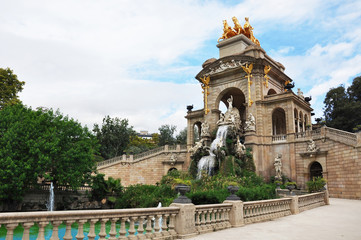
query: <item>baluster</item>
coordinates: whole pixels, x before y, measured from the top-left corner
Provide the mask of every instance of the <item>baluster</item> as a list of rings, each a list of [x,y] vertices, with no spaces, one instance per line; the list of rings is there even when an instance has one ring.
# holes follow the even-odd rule
[[[83,225],[88,221],[85,219],[81,219],[83,220],[77,220],[78,226],[78,231],[76,237],[77,240],[81,240],[84,239],[85,235],[84,234]]]
[[[106,238],[105,238],[107,234],[106,233],[106,222],[110,219],[103,219],[99,220],[101,221],[101,226],[100,231],[98,235],[99,235],[99,240],[106,240]]]
[[[196,217],[195,222],[196,230],[197,230],[199,234],[201,230],[200,223],[200,214],[199,210],[196,210],[195,215],[195,219]]]
[[[223,208],[221,209],[220,210],[220,220],[222,228],[220,229],[225,229],[226,228],[225,219],[225,209]]]
[[[173,236],[177,235],[177,233],[175,231],[175,227],[174,222],[176,215],[177,214],[172,214],[170,215],[169,226],[169,230],[168,232]],[[199,218],[198,221],[199,223]]]
[[[163,217],[162,226],[161,225],[162,231],[162,235],[166,237],[170,235],[170,234],[167,229],[168,228],[167,223],[167,221],[169,214],[163,214],[162,217]]]
[[[130,222],[130,226],[128,230],[129,236],[128,234],[128,239],[132,239],[131,240],[138,238],[134,235],[136,231],[135,230],[135,222],[137,219],[137,217],[131,217],[129,218]]]
[[[14,230],[18,225],[18,223],[11,223],[6,225],[7,232],[6,236],[6,240],[12,240],[13,238]]]
[[[53,228],[52,233],[50,240],[57,240],[59,239],[58,232],[59,225],[63,224],[62,223],[62,221],[53,221],[52,224]],[[27,238],[26,240],[28,240]]]
[[[30,238],[30,229],[32,225],[33,227],[34,223],[35,222],[25,222],[27,223],[23,223],[24,232],[23,233],[23,238],[21,239],[25,240],[29,240]]]
[[[150,215],[148,217],[147,215],[147,220],[146,233],[146,237],[147,239],[151,239],[153,234],[152,233],[152,222],[151,224],[152,218],[155,216]]]
[[[211,223],[213,230],[216,230],[216,215],[217,209],[212,209],[211,214]]]
[[[119,235],[120,233],[119,239],[126,239],[126,229],[125,224],[126,218],[124,217],[123,216],[120,220],[120,228]]]
[[[225,218],[226,222],[225,220],[226,226],[228,228],[232,227],[231,226],[229,218],[229,213],[231,210],[231,208],[227,208],[226,211]]]
[[[207,230],[211,230],[212,229],[211,224],[210,214],[211,210],[207,210],[206,213],[207,213],[206,222]]]
[[[111,221],[111,228],[109,234],[110,238],[109,236],[109,240],[114,240],[118,239],[116,237],[117,232],[116,229],[116,222],[120,219],[118,218],[112,218]]]
[[[41,240],[45,240],[45,236],[44,232],[45,230],[45,226],[49,224],[49,222],[39,222],[39,231],[37,239]]]
[[[214,215],[213,213],[215,224],[215,230],[219,230],[219,209],[214,209]]]
[[[206,223],[206,211],[201,211],[201,219],[202,231],[203,231],[207,230]]]
[[[154,222],[155,220],[154,229],[154,233],[156,238],[159,237],[161,237],[162,234],[160,232],[160,227],[159,223],[160,215],[155,215],[155,219]]]
[[[63,238],[65,240],[72,240],[71,229],[71,225],[76,221],[72,220],[67,220],[66,222],[65,220],[66,228],[65,234]]]
[[[139,219],[138,233],[137,235],[139,240],[144,239],[145,239],[144,231],[144,227],[143,227],[145,216],[140,216]]]
[[[91,219],[90,222],[90,227],[89,232],[87,236],[89,240],[94,240],[96,236],[95,231],[95,223],[98,222],[98,219]]]

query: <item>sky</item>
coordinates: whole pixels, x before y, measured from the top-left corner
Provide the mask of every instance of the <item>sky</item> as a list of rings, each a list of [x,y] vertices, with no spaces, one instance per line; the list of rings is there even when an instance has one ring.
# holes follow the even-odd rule
[[[311,102],[316,117],[322,117],[324,96],[330,88],[342,85],[349,86],[354,78],[361,75],[361,1],[281,0],[255,0],[235,1],[209,0],[205,1],[191,0],[76,0],[53,1],[49,0],[0,0],[1,5],[0,26],[0,68],[10,67],[20,80],[26,82],[24,89],[19,95],[21,102],[32,108],[43,107],[56,109],[92,129],[94,124],[101,124],[104,116],[126,118],[136,131],[145,130],[156,133],[161,125],[168,124],[177,126],[178,131],[186,128],[186,106],[194,104],[194,110],[203,108],[201,86],[195,78],[205,60],[220,57],[216,43],[223,31],[222,19],[232,23],[231,18],[236,15],[242,25],[245,17],[249,17],[255,35],[268,55],[285,66],[285,73],[295,81],[295,93],[300,87],[305,96],[312,96]]]

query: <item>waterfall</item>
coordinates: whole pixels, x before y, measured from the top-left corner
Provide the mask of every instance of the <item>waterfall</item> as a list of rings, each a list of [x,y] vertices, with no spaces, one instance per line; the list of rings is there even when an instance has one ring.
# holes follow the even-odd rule
[[[211,144],[209,152],[211,154],[207,156],[204,156],[200,159],[198,163],[198,167],[197,178],[200,179],[201,177],[201,172],[203,171],[207,172],[208,175],[212,175],[215,166],[216,160],[216,156],[217,148],[220,147],[225,146],[226,139],[228,127],[230,127],[227,125],[223,125],[218,128],[216,138]]]
[[[50,186],[49,193],[49,199],[46,205],[48,211],[54,211],[54,188],[53,183],[52,181]]]

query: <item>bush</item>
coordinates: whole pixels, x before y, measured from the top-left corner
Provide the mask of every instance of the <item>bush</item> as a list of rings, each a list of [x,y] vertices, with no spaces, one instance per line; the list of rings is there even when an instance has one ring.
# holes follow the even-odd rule
[[[265,184],[260,186],[246,187],[240,187],[239,191],[235,194],[240,197],[242,201],[252,201],[259,200],[272,199],[276,198],[276,194],[275,190],[276,186],[273,184]]]
[[[226,199],[229,194],[227,189],[222,189],[218,190],[200,191],[193,192],[186,194],[187,197],[191,199],[193,204],[197,205],[202,204],[214,204],[221,203]]]
[[[162,185],[158,186],[152,185],[142,185],[139,184],[135,185],[131,185],[124,191],[122,196],[116,200],[115,208],[141,208],[156,207],[160,201],[162,204],[162,206],[169,206],[172,202],[176,195],[175,191],[168,185]]]
[[[308,188],[308,190],[310,193],[314,192],[318,192],[323,190],[327,182],[324,178],[320,177],[314,177],[313,180],[309,181],[306,183]]]

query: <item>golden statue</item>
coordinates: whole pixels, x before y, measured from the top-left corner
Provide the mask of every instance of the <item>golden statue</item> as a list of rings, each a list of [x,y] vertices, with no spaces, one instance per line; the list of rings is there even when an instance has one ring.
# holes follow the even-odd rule
[[[260,44],[258,40],[258,39],[255,38],[253,34],[253,28],[250,24],[249,22],[249,18],[247,17],[245,17],[246,23],[244,25],[244,35],[248,37],[251,41],[260,46]]]
[[[268,82],[269,78],[267,74],[268,74],[271,69],[272,68],[268,65],[267,64],[264,68],[264,75],[265,73],[264,78],[266,79],[265,82],[263,82],[266,87],[268,88]]]
[[[252,82],[250,78],[252,77],[251,73],[253,69],[253,63],[249,64],[251,65],[246,64],[246,66],[241,66],[243,70],[247,73],[246,77],[248,80],[248,102],[249,102],[248,106],[251,107],[253,103],[253,101],[251,99],[251,91],[250,87],[252,84]]]
[[[200,78],[202,82],[201,86],[203,90],[202,93],[204,93],[204,107],[205,115],[207,115],[208,114],[210,110],[208,109],[208,105],[207,96],[210,94],[208,90],[209,88],[210,76],[204,76],[202,79],[202,77]]]
[[[234,23],[235,26],[234,27],[235,32],[238,34],[244,34],[244,31],[241,25],[236,17],[234,17],[236,16],[232,17],[232,19]]]
[[[224,24],[223,32],[222,36],[216,41],[219,43],[220,39],[227,39],[236,35],[237,35],[228,24],[226,20],[223,20],[223,26]]]

